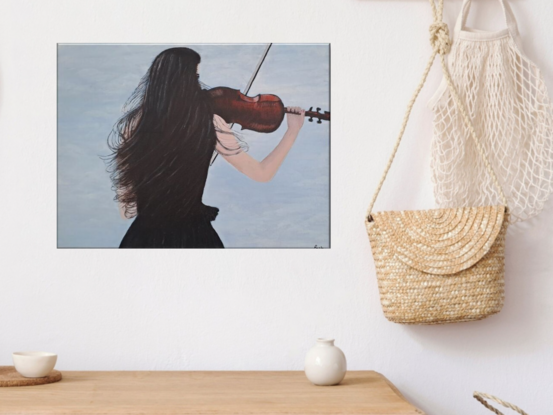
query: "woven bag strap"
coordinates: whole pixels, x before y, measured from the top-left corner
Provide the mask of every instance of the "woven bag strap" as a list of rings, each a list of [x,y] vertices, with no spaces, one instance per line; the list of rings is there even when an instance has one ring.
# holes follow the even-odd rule
[[[433,51],[425,69],[421,80],[408,104],[399,133],[392,152],[380,181],[367,210],[366,217],[370,222],[372,219],[371,212],[392,164],[405,131],[412,109],[417,98],[425,83],[436,56],[439,54],[442,68],[445,79],[453,97],[457,107],[461,113],[465,124],[468,129],[477,149],[494,184],[498,190],[503,204],[507,207],[507,201],[503,190],[476,134],[474,127],[465,107],[453,83],[446,61],[445,57],[449,52],[451,48],[451,43],[448,26],[442,21],[443,9],[443,0],[438,0],[436,5],[435,0],[429,0],[433,14],[434,20],[430,27],[430,41]]]
[[[486,400],[487,399],[491,400],[500,404],[507,408],[511,409],[517,412],[522,415],[528,415],[527,413],[518,407],[502,400],[494,396],[486,394],[479,392],[474,392],[473,397],[479,401],[483,405],[490,410],[498,415],[502,415],[504,414],[489,404]]]

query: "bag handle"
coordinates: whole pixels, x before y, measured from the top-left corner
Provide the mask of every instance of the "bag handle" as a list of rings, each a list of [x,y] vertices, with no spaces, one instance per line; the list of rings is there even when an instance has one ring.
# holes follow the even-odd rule
[[[483,405],[490,410],[498,415],[503,415],[503,413],[498,410],[490,405],[486,400],[487,399],[491,400],[517,412],[522,415],[528,415],[527,413],[518,407],[502,400],[494,396],[475,391],[472,396],[479,401]]]
[[[505,17],[505,21],[509,32],[517,44],[520,44],[520,39],[517,22],[514,14],[507,0],[498,0],[501,6]],[[472,4],[472,0],[464,0],[458,17],[456,21],[454,32],[453,39],[457,39],[460,33],[465,27],[469,12]]]
[[[518,35],[518,28],[516,19],[512,10],[507,0],[498,0],[503,10],[505,18],[506,23],[508,28],[511,33]],[[472,4],[472,0],[464,0],[462,5],[461,10],[455,25],[454,36],[455,39],[459,32],[465,28],[466,23],[470,9]]]
[[[429,0],[432,10],[434,21],[429,28],[430,32],[430,41],[433,51],[424,71],[422,78],[413,95],[409,103],[397,138],[391,155],[386,166],[383,174],[367,210],[366,217],[369,222],[372,222],[372,210],[394,159],[407,125],[412,109],[417,98],[425,83],[436,56],[439,54],[442,68],[445,79],[456,104],[462,115],[464,123],[469,130],[471,136],[490,176],[496,188],[498,189],[503,205],[507,206],[507,201],[502,188],[477,136],[473,125],[454,85],[448,69],[445,57],[451,48],[451,43],[448,26],[442,21],[443,9],[443,0],[438,0],[436,5],[435,0]]]

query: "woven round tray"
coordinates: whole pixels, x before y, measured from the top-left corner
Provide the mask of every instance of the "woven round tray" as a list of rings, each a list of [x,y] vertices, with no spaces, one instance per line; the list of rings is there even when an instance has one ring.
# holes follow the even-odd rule
[[[52,383],[60,381],[62,378],[62,373],[56,370],[52,370],[48,376],[40,378],[28,378],[24,377],[17,372],[13,366],[0,366],[0,387],[29,386],[40,385]]]

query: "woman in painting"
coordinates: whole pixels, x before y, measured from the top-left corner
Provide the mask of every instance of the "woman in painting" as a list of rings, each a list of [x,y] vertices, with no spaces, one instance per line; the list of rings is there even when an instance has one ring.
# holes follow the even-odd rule
[[[215,114],[211,108],[209,93],[200,86],[198,68],[201,59],[199,54],[189,48],[179,47],[166,50],[157,56],[127,104],[130,108],[118,122],[110,139],[111,157],[111,174],[122,216],[126,218],[135,218],[120,244],[120,248],[224,248],[223,243],[211,224],[218,214],[218,209],[201,203],[211,158],[214,150],[239,171],[254,180],[264,182],[271,180],[278,170],[295,141],[304,120],[304,111],[296,107],[295,113],[287,115],[288,130],[273,151],[263,161],[257,161],[244,151],[242,143],[237,139],[223,119]]]

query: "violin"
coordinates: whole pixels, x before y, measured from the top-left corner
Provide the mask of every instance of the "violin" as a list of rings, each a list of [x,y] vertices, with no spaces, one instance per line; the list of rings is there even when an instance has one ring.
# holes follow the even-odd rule
[[[286,113],[294,113],[285,106],[278,96],[271,94],[260,94],[254,97],[250,97],[245,95],[238,90],[226,87],[216,87],[208,91],[212,99],[213,111],[230,124],[236,123],[241,125],[242,129],[246,129],[258,132],[269,133],[278,129],[282,122]],[[311,123],[316,118],[319,125],[323,121],[330,121],[330,112],[320,112],[321,108],[316,108],[315,112],[312,107],[304,113]]]

